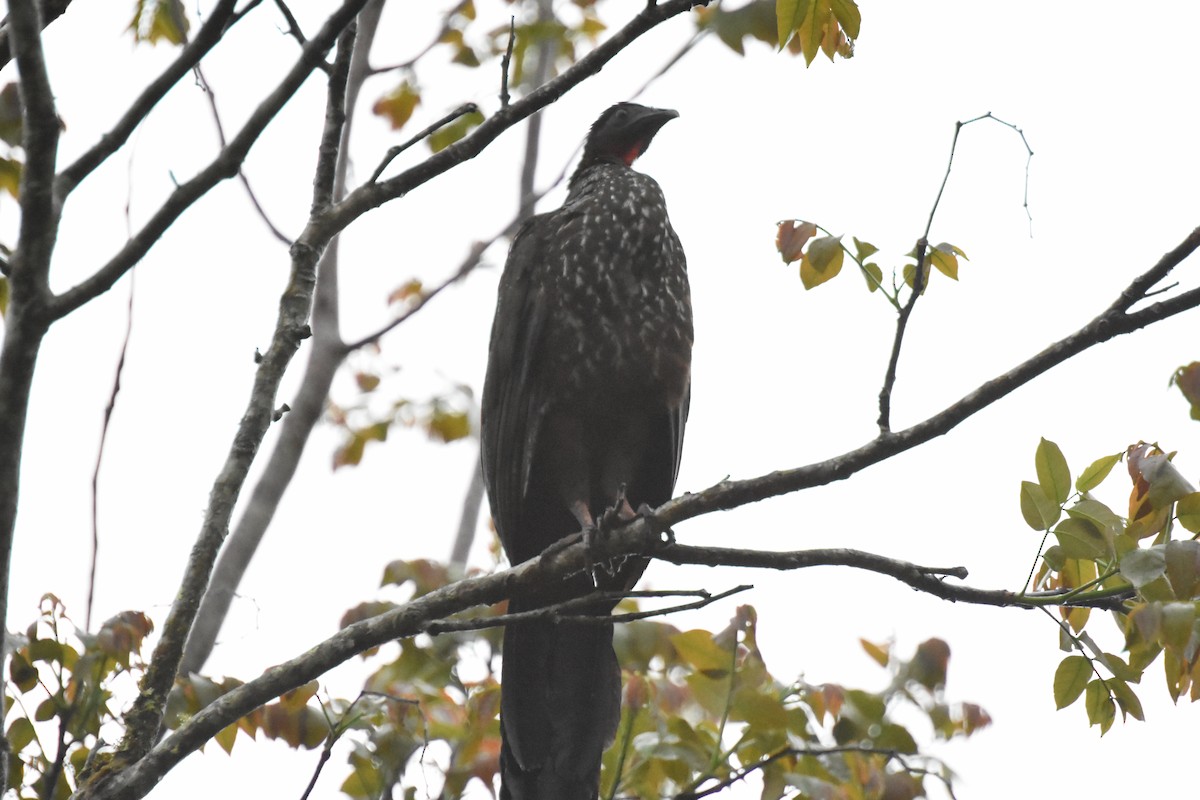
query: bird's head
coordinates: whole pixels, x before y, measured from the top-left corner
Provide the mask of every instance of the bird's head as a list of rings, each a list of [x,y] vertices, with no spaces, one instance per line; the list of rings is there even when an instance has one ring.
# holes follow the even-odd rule
[[[679,115],[675,110],[653,108],[622,101],[604,111],[592,126],[585,143],[581,166],[603,161],[618,161],[630,166],[648,147],[652,139],[664,124]]]

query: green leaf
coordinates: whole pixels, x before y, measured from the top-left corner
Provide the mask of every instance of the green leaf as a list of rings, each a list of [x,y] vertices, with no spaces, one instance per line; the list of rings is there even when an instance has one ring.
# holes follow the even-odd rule
[[[135,14],[128,27],[137,42],[149,42],[155,45],[161,41],[166,41],[172,44],[179,45],[186,43],[189,23],[185,13],[182,0],[138,0],[135,6]]]
[[[459,118],[453,122],[441,128],[429,137],[428,144],[432,152],[438,152],[463,138],[474,128],[481,124],[484,120],[484,115],[476,110]]]
[[[15,199],[19,199],[19,193],[20,183],[23,166],[21,162],[15,159],[0,157],[0,190],[6,191]]]
[[[852,236],[852,240],[854,244],[857,257],[861,261],[878,252],[878,248],[869,242],[861,241]]]
[[[18,147],[22,144],[24,118],[17,83],[13,81],[6,84],[0,91],[0,140],[12,147]]]
[[[1087,658],[1079,655],[1065,657],[1056,670],[1053,686],[1056,708],[1060,710],[1074,703],[1084,691],[1092,674],[1091,666]]]
[[[1044,531],[1050,529],[1059,518],[1061,514],[1061,508],[1049,498],[1041,485],[1022,480],[1020,498],[1021,512],[1027,524],[1036,531]]]
[[[1200,492],[1194,492],[1184,496],[1177,501],[1176,509],[1177,519],[1180,525],[1190,532],[1195,533],[1200,533]],[[0,287],[0,314],[3,314],[3,287]]]
[[[26,717],[16,717],[8,727],[7,738],[11,752],[15,755],[19,754],[35,737],[35,732],[32,723]]]
[[[830,18],[829,0],[808,0],[808,8],[803,21],[796,26],[801,50],[805,59],[806,65],[810,65],[821,48],[822,44],[826,37],[826,25]]]
[[[864,275],[870,292],[873,292],[882,287],[883,274],[879,265],[873,262],[869,262],[863,265]]]
[[[1113,551],[1111,542],[1093,522],[1081,518],[1069,517],[1059,522],[1054,532],[1065,555],[1070,558],[1094,560],[1112,555]]]
[[[1121,657],[1111,653],[1105,652],[1100,654],[1100,660],[1104,665],[1113,675],[1122,680],[1134,683],[1140,682],[1142,675],[1142,670],[1136,669],[1128,665]]]
[[[1161,545],[1148,548],[1135,550],[1129,553],[1122,558],[1119,566],[1120,574],[1136,588],[1140,589],[1163,575],[1166,570],[1165,550]]]
[[[1196,610],[1194,604],[1190,602],[1169,602],[1162,606],[1162,643],[1178,650],[1186,648],[1192,635],[1192,631],[1196,616]]]
[[[1035,463],[1038,480],[1047,496],[1061,505],[1065,503],[1070,493],[1071,481],[1069,468],[1066,460],[1057,444],[1042,437],[1035,453]]]
[[[680,657],[698,671],[724,673],[732,668],[732,654],[714,641],[712,633],[706,630],[697,629],[681,633],[671,637],[671,641]]]
[[[1144,721],[1144,713],[1139,699],[1129,686],[1122,679],[1113,677],[1108,680],[1109,687],[1113,694],[1124,715],[1131,716],[1140,721]]]
[[[1091,724],[1100,726],[1102,735],[1110,728],[1115,718],[1115,705],[1105,685],[1100,680],[1096,679],[1087,684],[1085,702],[1089,720]]]
[[[1124,531],[1124,521],[1104,504],[1090,498],[1084,498],[1072,506],[1066,509],[1066,513],[1073,518],[1089,520],[1095,524],[1102,530],[1116,536]]]
[[[813,4],[815,0],[776,0],[777,33],[779,48],[783,48],[791,38],[793,31],[797,30],[804,21],[809,9]]]
[[[830,7],[838,22],[849,38],[858,39],[861,23],[861,13],[854,0],[830,0]]]
[[[1090,491],[1096,487],[1106,478],[1113,468],[1122,459],[1122,454],[1118,453],[1097,459],[1082,472],[1076,482],[1076,489],[1081,493]]]
[[[1200,592],[1200,543],[1194,540],[1174,541],[1166,542],[1165,549],[1166,574],[1175,596],[1178,600],[1194,600]]]

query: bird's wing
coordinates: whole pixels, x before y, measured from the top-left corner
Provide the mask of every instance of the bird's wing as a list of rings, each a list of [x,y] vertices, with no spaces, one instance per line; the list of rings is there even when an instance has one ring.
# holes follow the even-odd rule
[[[684,434],[690,407],[690,381],[678,408],[672,409],[668,412],[670,431],[670,442],[673,458],[673,467],[671,475],[671,491],[672,493],[677,479],[683,446]]]
[[[548,310],[545,294],[535,277],[538,266],[545,257],[545,215],[538,215],[526,222],[515,237],[501,278],[482,402],[482,446],[484,475],[496,527],[505,548],[511,552],[508,538],[516,533],[520,509],[527,485],[545,403],[540,386],[531,379]],[[501,453],[511,455],[501,460]]]

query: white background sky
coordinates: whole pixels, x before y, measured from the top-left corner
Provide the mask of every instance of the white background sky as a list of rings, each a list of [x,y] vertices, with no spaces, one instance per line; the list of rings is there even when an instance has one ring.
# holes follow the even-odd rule
[[[880,246],[885,267],[898,264],[922,230],[944,170],[954,123],[989,111],[1024,128],[1035,151],[1029,186],[1032,234],[1022,206],[1026,151],[1013,131],[988,123],[968,127],[931,236],[967,250],[958,285],[937,276],[913,318],[896,389],[895,426],[917,422],[1084,324],[1199,222],[1196,84],[1200,6],[1184,1],[1156,4],[1153,14],[1114,3],[862,3],[864,26],[853,60],[812,66],[754,43],[743,60],[714,40],[703,43],[640,99],[680,110],[638,166],[660,180],[689,259],[696,323],[693,399],[679,491],[809,463],[855,448],[872,437],[894,315],[851,274],[809,293],[773,251],[774,222],[800,216]],[[1176,463],[1193,482],[1200,476],[1200,428],[1167,380],[1175,367],[1198,358],[1195,313],[1097,348],[989,408],[941,439],[842,483],[679,525],[681,541],[784,549],[846,545],[927,564],[967,566],[972,586],[1020,589],[1041,539],[1021,521],[1017,494],[1041,435],[1059,442],[1074,471],[1141,438],[1181,451]],[[879,688],[885,679],[856,641],[895,639],[903,655],[932,635],[951,643],[949,698],[982,703],[996,724],[968,742],[937,748],[960,774],[959,798],[1130,796],[1188,764],[1199,711],[1170,703],[1157,666],[1139,688],[1149,722],[1118,724],[1102,739],[1087,726],[1082,705],[1055,713],[1050,684],[1058,659],[1056,627],[1040,613],[950,605],[875,575],[828,568],[780,575],[654,566],[644,582],[659,589],[752,583],[766,658],[775,675]],[[216,474],[250,388],[254,348],[266,346],[288,264],[285,248],[267,234],[236,183],[226,183],[161,240],[138,271],[133,336],[102,478],[97,620],[131,607],[164,619]],[[335,432],[321,428],[247,578],[208,671],[248,678],[332,634],[344,609],[373,596],[389,559],[447,556],[474,454],[470,443],[434,447],[413,431],[369,450],[363,467],[330,474]],[[84,613],[90,534],[88,485],[122,332],[129,280],[53,329],[41,354],[28,433],[8,626],[24,628],[44,591],[56,592],[78,620]],[[522,131],[510,131],[473,162],[364,218],[343,241],[343,325],[348,338],[387,321],[386,293],[413,275],[432,284],[455,269],[474,240],[492,236],[514,213]],[[185,80],[67,205],[52,281],[61,290],[94,270],[126,239],[125,198],[136,228],[172,187],[209,161],[217,142],[202,94]],[[128,7],[79,2],[46,35],[51,76],[65,124],[61,165],[92,144],[173,52],[133,47],[123,31]],[[382,362],[405,367],[386,387],[408,397],[482,381],[498,269],[488,269],[448,292],[384,343]],[[294,236],[306,214],[325,93],[314,78],[268,131],[247,160],[247,172],[276,223]],[[680,18],[646,36],[605,70],[547,111],[540,186],[557,174],[599,110],[637,90],[693,29]],[[270,742],[240,742],[232,760],[215,748],[174,771],[152,797],[300,796],[316,758]],[[296,54],[266,2],[235,29],[206,70],[231,131]],[[467,99],[495,111],[498,69],[422,73],[427,95],[412,124],[421,127]],[[374,52],[377,64],[405,61],[428,39],[435,24],[419,4],[392,4]],[[399,137],[364,112],[352,151],[360,181]],[[673,620],[679,626],[723,627],[733,602]],[[327,676],[331,690],[353,694],[363,673],[355,662]],[[0,236],[12,245],[16,221],[12,200],[0,197]],[[1099,495],[1121,510],[1128,488],[1117,471]],[[344,772],[335,759],[315,796],[333,797]],[[641,4],[610,2],[605,19],[618,26]],[[294,4],[310,31],[330,4]],[[364,106],[389,87],[383,77],[363,91]],[[1177,272],[1186,287],[1197,284],[1195,259]],[[396,163],[413,164],[425,151],[416,147]]]

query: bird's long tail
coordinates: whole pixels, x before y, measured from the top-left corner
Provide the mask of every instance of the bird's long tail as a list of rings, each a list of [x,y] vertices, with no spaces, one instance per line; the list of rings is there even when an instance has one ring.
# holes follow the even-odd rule
[[[621,673],[612,645],[613,624],[585,624],[541,620],[508,624],[503,641],[501,724],[503,741],[501,759],[502,781],[501,800],[596,800],[598,793],[601,756],[614,737],[620,718]],[[523,611],[521,602],[512,601],[509,612]]]

